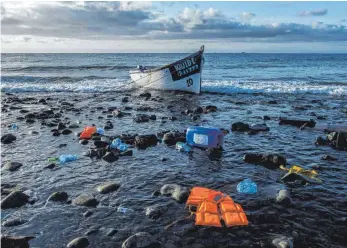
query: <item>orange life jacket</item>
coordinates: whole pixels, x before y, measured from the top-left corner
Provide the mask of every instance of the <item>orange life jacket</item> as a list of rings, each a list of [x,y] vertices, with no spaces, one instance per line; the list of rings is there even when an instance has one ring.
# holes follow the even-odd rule
[[[221,221],[222,219],[227,227],[233,226],[248,225],[248,221],[246,216],[241,206],[233,201],[231,197],[221,192],[212,190],[207,188],[199,187],[194,187],[191,192],[186,203],[188,207],[189,206],[197,206],[195,225],[202,225],[211,226],[222,227]]]
[[[80,135],[80,139],[91,139],[92,135],[92,134],[96,133],[97,130],[95,126],[87,126],[87,128],[86,126]]]

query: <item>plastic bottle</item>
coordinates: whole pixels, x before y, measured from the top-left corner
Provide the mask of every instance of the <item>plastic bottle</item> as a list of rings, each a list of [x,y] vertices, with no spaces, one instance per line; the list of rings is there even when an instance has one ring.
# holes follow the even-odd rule
[[[18,128],[17,124],[16,123],[12,123],[11,126],[12,131],[13,130],[17,130]]]
[[[105,132],[103,128],[97,128],[97,131],[96,131],[99,135],[103,135]]]
[[[248,194],[255,194],[257,191],[257,185],[250,179],[246,179],[242,181],[237,185],[237,188],[238,192]]]
[[[64,164],[65,163],[74,161],[78,159],[79,158],[75,155],[61,155],[59,158],[60,164]]]
[[[176,149],[177,149],[182,152],[188,152],[188,153],[192,152],[192,148],[185,143],[181,142],[177,142],[176,145]]]

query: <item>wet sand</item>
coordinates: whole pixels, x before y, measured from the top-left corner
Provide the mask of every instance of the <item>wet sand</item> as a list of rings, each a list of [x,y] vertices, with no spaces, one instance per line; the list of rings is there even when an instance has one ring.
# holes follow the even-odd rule
[[[1,167],[8,161],[19,162],[24,165],[14,171],[1,168],[2,199],[14,188],[30,192],[30,202],[19,208],[1,209],[1,219],[21,218],[26,222],[19,225],[2,227],[3,235],[19,236],[23,235],[34,236],[30,243],[32,247],[65,247],[73,238],[86,236],[90,243],[89,247],[120,247],[129,236],[139,232],[147,232],[162,247],[274,247],[272,241],[279,237],[285,237],[296,247],[346,247],[347,186],[347,157],[345,151],[339,151],[327,146],[315,146],[317,136],[325,136],[321,131],[301,130],[295,127],[278,125],[278,118],[282,116],[315,120],[319,122],[340,123],[345,122],[347,117],[347,99],[342,96],[301,95],[219,94],[204,93],[200,96],[166,92],[150,91],[152,95],[148,100],[138,95],[141,91],[95,94],[89,93],[30,93],[9,95],[2,93],[1,135],[13,133],[17,140],[9,144],[1,144]],[[251,135],[241,132],[231,132],[225,136],[224,149],[221,159],[210,159],[204,150],[195,149],[192,155],[184,154],[163,143],[144,149],[133,148],[133,156],[125,156],[112,163],[81,155],[94,145],[92,141],[83,146],[75,134],[81,132],[84,126],[93,124],[103,128],[108,120],[113,124],[113,128],[105,131],[105,135],[112,136],[123,134],[156,134],[163,131],[176,130],[182,132],[192,125],[213,126],[230,130],[231,124],[240,121],[251,124],[266,123],[270,131]],[[163,229],[174,221],[189,215],[185,205],[169,197],[158,194],[162,186],[171,183],[187,187],[202,186],[221,191],[229,195],[245,209],[250,225],[243,227],[220,228],[195,226],[192,218],[180,222],[167,229]],[[284,173],[281,169],[271,170],[261,166],[243,162],[243,157],[247,152],[278,153],[287,158],[287,167],[294,164],[316,169],[323,183],[303,185],[295,183],[287,184],[279,180]],[[46,169],[48,157],[57,157],[62,154],[77,154],[80,158],[76,161]],[[237,184],[245,178],[250,178],[258,185],[258,192],[253,195],[239,194],[236,189]],[[208,105],[217,105],[217,112],[201,114],[195,122],[181,111]],[[75,205],[72,201],[82,194],[90,194],[100,203],[95,208]],[[63,122],[68,126],[79,121],[78,128],[67,128],[74,132],[67,135],[52,136],[51,130],[56,128],[57,122]],[[57,191],[66,192],[71,203],[47,202],[48,196]],[[107,194],[100,194],[95,188],[107,182],[120,183],[119,189]],[[290,191],[291,204],[280,204],[276,202],[276,195],[281,188]],[[41,113],[49,108],[56,114],[54,118],[28,118],[28,114],[36,112]],[[139,113],[156,115],[156,120],[140,123],[134,122],[133,117]],[[153,207],[160,210],[155,219],[146,215],[146,208]],[[131,114],[121,117],[113,117],[111,109],[116,108]],[[332,161],[321,160],[323,155],[331,155],[338,160]],[[119,205],[131,210],[125,213],[116,212]],[[13,131],[7,126],[16,123],[19,129]],[[113,235],[107,236],[110,228],[117,229]],[[90,210],[93,214],[87,217],[82,214]],[[120,101],[127,95],[129,102]],[[263,120],[264,115],[270,116],[270,120]]]

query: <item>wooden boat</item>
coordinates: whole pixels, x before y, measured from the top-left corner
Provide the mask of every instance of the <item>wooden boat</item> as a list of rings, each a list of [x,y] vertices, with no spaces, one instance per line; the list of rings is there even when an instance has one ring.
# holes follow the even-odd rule
[[[130,71],[130,76],[134,84],[138,87],[145,87],[162,90],[172,90],[185,91],[199,94],[201,90],[201,79],[202,67],[204,62],[203,55],[204,50],[204,46],[202,46],[199,51],[187,57],[173,63],[160,67],[152,69],[148,69],[144,67],[140,66],[135,70]]]

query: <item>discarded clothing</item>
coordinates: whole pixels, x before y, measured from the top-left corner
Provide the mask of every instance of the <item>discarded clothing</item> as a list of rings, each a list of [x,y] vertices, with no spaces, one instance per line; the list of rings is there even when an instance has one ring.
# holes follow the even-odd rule
[[[317,178],[318,174],[315,170],[307,170],[299,166],[295,165],[288,169],[281,165],[280,168],[281,169],[289,172],[281,178],[284,181],[294,181],[297,179],[301,179],[307,182],[312,183],[322,183],[322,181],[321,180]]]
[[[191,192],[186,203],[186,205],[190,207],[192,206],[197,207],[195,223],[196,225],[200,225],[222,227],[221,219],[227,227],[234,226],[248,225],[248,221],[246,215],[243,210],[241,206],[233,201],[231,197],[221,192],[212,190],[207,188],[199,187],[194,187]]]

